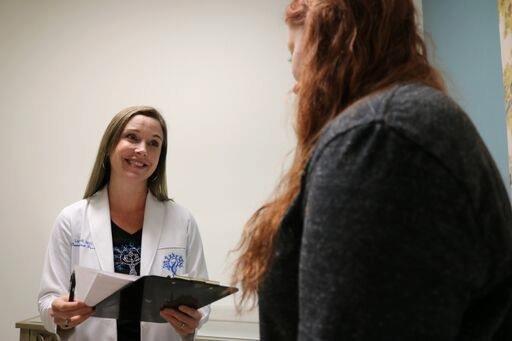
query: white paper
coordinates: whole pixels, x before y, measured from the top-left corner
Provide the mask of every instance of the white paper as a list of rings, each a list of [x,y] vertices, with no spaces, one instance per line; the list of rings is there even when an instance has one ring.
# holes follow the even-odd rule
[[[76,281],[75,294],[75,299],[83,301],[89,306],[94,306],[127,284],[136,280],[140,277],[139,276],[127,275],[123,274],[106,272],[75,265],[75,277]]]

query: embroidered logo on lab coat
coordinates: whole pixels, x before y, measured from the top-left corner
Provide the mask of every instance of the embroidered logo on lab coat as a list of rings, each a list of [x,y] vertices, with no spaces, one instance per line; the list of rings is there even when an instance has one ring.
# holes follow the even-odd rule
[[[184,262],[183,257],[174,253],[170,253],[169,255],[165,256],[163,263],[162,268],[167,270],[171,272],[173,277],[177,274],[178,270],[179,269],[183,268]]]

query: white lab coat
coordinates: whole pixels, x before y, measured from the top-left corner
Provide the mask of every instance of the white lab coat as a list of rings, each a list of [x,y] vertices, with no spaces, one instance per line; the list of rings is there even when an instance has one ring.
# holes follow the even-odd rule
[[[51,332],[56,332],[57,327],[49,313],[52,301],[57,297],[69,293],[69,280],[74,265],[79,265],[105,271],[114,272],[113,250],[108,195],[105,187],[92,196],[64,208],[57,218],[47,249],[38,301],[40,315],[45,328]],[[146,202],[141,245],[140,275],[172,275],[171,269],[179,275],[203,278],[208,277],[201,239],[195,220],[187,210],[171,201],[159,202],[152,194],[148,193]],[[91,317],[75,328],[60,333],[63,340],[117,340],[116,320]],[[176,341],[181,339],[170,324],[141,322],[141,341],[164,340]],[[182,267],[170,269],[169,262],[164,259],[172,254],[181,256],[184,261]],[[206,322],[210,310],[208,306],[200,309],[203,316],[200,325]]]

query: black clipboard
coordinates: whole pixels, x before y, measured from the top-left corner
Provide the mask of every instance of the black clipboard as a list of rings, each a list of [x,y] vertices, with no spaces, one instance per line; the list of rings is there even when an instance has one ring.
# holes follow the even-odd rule
[[[151,275],[141,277],[135,281],[128,284],[105,299],[96,305],[92,316],[135,321],[141,321],[161,323],[167,323],[160,315],[160,310],[166,308],[172,308],[176,309],[181,305],[185,305],[193,308],[198,309],[238,291],[235,287],[224,286],[207,281],[188,279],[177,277],[163,277]]]

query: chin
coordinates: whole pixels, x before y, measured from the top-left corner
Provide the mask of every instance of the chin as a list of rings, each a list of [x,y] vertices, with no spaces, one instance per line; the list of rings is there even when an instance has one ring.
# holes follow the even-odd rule
[[[124,180],[130,182],[147,182],[149,175],[143,174],[145,175],[129,173],[125,173]]]

